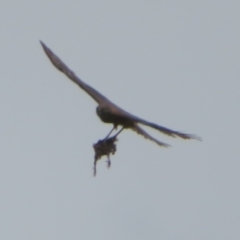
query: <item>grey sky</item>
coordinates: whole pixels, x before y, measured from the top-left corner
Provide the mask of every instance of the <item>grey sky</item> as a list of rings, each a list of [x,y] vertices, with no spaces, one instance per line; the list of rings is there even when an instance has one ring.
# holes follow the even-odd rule
[[[0,97],[0,165],[0,239],[14,240],[67,239],[117,239],[131,240],[136,239],[176,239],[187,240],[238,239],[240,234],[240,195],[239,191],[240,173],[239,123],[240,119],[239,94],[240,58],[240,1],[59,1],[25,1],[2,1],[0,9],[0,50],[1,78]],[[156,138],[173,146],[168,149],[161,148],[131,131],[124,131],[119,137],[116,155],[112,156],[112,167],[108,170],[104,159],[98,163],[98,173],[96,178],[92,178],[93,154],[92,144],[106,135],[112,126],[101,122],[95,114],[96,104],[92,99],[53,67],[43,52],[39,43],[40,38],[72,68],[79,77],[105,95],[119,106],[138,116],[176,130],[200,135],[204,142],[179,140],[167,137],[149,128],[144,128]]]

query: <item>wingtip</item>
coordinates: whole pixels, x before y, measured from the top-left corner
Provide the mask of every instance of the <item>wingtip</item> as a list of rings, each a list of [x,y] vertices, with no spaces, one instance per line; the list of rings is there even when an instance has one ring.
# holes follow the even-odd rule
[[[185,139],[192,139],[200,141],[202,141],[202,138],[194,134],[187,134],[186,136],[188,137]]]
[[[169,147],[173,147],[171,145],[164,143],[161,142],[156,144],[160,145],[159,146],[168,148]]]
[[[39,40],[40,43],[43,48],[44,49],[48,49],[46,45],[45,45],[43,41]]]
[[[202,138],[194,134],[188,134],[180,132],[173,132],[175,133],[171,136],[175,137],[176,137],[176,136],[186,140],[194,139],[195,140],[202,141]]]
[[[203,141],[203,139],[201,137],[194,135],[194,139],[199,141]]]
[[[47,46],[43,41],[39,40],[40,43],[44,51],[49,58],[52,62],[54,65],[53,58],[54,54],[53,53]]]

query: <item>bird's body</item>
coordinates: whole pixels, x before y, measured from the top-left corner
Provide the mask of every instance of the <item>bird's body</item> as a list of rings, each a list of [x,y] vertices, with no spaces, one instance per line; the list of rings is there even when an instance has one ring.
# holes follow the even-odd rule
[[[98,106],[96,110],[97,114],[103,122],[108,123],[112,123],[115,129],[119,125],[123,127],[120,131],[126,128],[132,129],[134,131],[143,136],[147,139],[151,140],[158,144],[158,145],[167,147],[169,145],[159,141],[151,136],[140,127],[138,123],[151,127],[169,136],[175,137],[179,137],[185,139],[196,139],[200,140],[200,138],[196,136],[191,134],[187,134],[172,130],[150,122],[135,116],[122,109],[113,103],[103,95],[77,77],[73,71],[68,68],[66,64],[49,49],[44,43],[40,41],[43,48],[45,52],[54,66],[63,73],[91,96],[98,104]]]
[[[123,127],[127,128],[131,127],[132,123],[132,121],[124,117],[120,116],[117,115],[112,113],[113,112],[108,110],[110,109],[102,107],[98,106],[96,109],[96,112],[99,117],[103,122],[108,123],[113,123],[116,128],[118,125],[125,126]]]

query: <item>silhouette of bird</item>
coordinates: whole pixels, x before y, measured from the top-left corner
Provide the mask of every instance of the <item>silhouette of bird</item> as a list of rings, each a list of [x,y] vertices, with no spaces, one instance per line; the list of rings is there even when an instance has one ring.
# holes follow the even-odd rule
[[[81,88],[89,94],[98,104],[96,110],[97,114],[103,122],[108,123],[113,123],[113,128],[110,132],[105,139],[108,139],[113,130],[117,128],[118,125],[122,126],[121,130],[114,136],[116,136],[124,129],[131,129],[139,134],[143,136],[147,139],[152,140],[160,146],[166,147],[171,146],[158,140],[149,135],[146,131],[141,128],[138,124],[142,124],[148,126],[157,130],[166,135],[173,137],[179,137],[183,139],[192,139],[201,140],[201,138],[193,134],[188,134],[176,131],[170,129],[142,119],[122,109],[113,103],[103,95],[93,88],[84,82],[78,77],[75,74],[72,70],[68,68],[66,64],[56,55],[41,41],[40,42],[46,54],[52,63],[58,70],[62,72],[75,83]]]

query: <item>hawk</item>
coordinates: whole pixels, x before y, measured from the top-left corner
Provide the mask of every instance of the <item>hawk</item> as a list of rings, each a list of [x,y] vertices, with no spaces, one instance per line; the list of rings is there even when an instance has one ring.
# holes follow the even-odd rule
[[[106,141],[114,129],[115,129],[119,126],[122,126],[121,130],[113,137],[115,137],[124,129],[130,129],[150,140],[163,147],[168,147],[169,145],[156,139],[149,135],[146,131],[142,129],[139,125],[140,124],[153,128],[168,136],[173,137],[178,137],[184,139],[193,139],[200,140],[200,138],[193,134],[188,134],[173,130],[148,121],[138,117],[126,111],[119,107],[99,92],[81,80],[56,54],[41,41],[40,42],[42,46],[49,59],[56,68],[63,73],[70,79],[86,92],[96,101],[98,105],[96,109],[97,114],[103,122],[113,124],[113,128],[110,132],[105,139]]]

